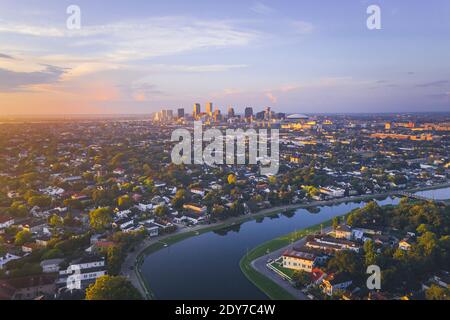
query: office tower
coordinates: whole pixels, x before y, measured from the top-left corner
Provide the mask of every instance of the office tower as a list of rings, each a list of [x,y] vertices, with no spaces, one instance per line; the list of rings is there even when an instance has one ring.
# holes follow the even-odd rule
[[[194,108],[193,112],[194,118],[201,113],[201,107],[199,103],[195,103],[197,104],[194,104]]]
[[[166,111],[167,113],[167,120],[173,120],[173,110],[168,110]]]
[[[213,104],[212,102],[208,102],[206,105],[206,113],[210,116],[214,115],[213,114]]]
[[[215,109],[217,110],[214,110],[213,117],[215,122],[218,122],[222,120],[222,118],[221,113],[219,109]]]
[[[245,118],[252,118],[253,116],[253,109],[254,108],[248,107],[246,108],[245,109]]]
[[[230,106],[228,109],[228,118],[233,118],[235,117],[235,113],[234,108]]]
[[[256,119],[259,120],[264,120],[265,115],[265,111],[261,111],[261,112],[256,113]]]
[[[270,107],[266,107],[265,112],[264,110],[265,115],[264,113],[264,119],[267,120],[271,120],[271,118],[272,114],[271,109]]]
[[[177,112],[177,115],[179,119],[182,118],[184,118],[185,112],[184,108],[179,108]]]

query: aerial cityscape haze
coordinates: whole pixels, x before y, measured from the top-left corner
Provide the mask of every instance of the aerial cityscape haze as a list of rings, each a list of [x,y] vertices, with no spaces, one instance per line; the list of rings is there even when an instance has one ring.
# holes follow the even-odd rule
[[[104,1],[18,1],[0,0],[0,300],[146,300],[143,307],[171,318],[287,317],[316,303],[327,305],[332,300],[374,301],[450,300],[450,18],[450,2],[390,1],[220,1]],[[117,312],[130,311],[115,305]]]

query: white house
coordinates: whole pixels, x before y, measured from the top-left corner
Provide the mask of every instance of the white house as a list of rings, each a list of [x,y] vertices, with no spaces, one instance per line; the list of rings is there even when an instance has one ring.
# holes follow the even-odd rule
[[[59,284],[62,284],[66,287],[71,290],[76,289],[82,289],[86,288],[89,284],[93,283],[98,278],[107,274],[106,269],[105,260],[103,257],[89,256],[91,257],[86,257],[77,262],[70,264],[68,268],[59,272],[60,277],[58,281]]]
[[[7,253],[3,256],[0,256],[0,270],[3,269],[4,265],[5,265],[9,262],[13,260],[16,260],[22,258],[20,257],[15,255],[9,254],[11,253]]]

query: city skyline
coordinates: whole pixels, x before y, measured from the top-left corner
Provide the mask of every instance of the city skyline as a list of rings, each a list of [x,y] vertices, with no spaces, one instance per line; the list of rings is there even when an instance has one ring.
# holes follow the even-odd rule
[[[129,1],[126,5],[122,3],[76,1],[81,10],[81,30],[68,30],[66,26],[68,1],[20,1],[0,0],[0,115],[49,114],[151,114],[164,108],[176,110],[182,107],[190,113],[193,103],[200,101],[204,111],[209,100],[214,102],[214,109],[221,109],[224,114],[230,105],[241,115],[248,106],[260,111],[266,106],[288,113],[421,112],[450,110],[450,63],[447,58],[450,52],[448,37],[450,33],[450,3],[441,0],[431,3],[378,1],[381,11],[382,30],[369,30],[366,26],[368,1],[347,3],[300,1],[232,1],[224,3],[174,1],[169,8],[162,2]]]

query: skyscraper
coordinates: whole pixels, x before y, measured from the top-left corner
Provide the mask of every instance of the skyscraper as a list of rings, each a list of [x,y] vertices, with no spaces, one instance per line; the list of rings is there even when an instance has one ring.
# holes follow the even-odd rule
[[[185,111],[184,108],[179,108],[177,112],[177,115],[179,119],[182,118],[184,118]]]
[[[193,114],[194,118],[201,113],[201,107],[199,103],[195,103],[194,106]]]
[[[230,106],[228,109],[228,118],[233,118],[235,117],[235,113],[234,108]]]
[[[249,107],[248,107],[246,108],[245,109],[245,118],[251,118],[253,115],[253,108]]]
[[[213,114],[213,104],[212,102],[208,102],[206,105],[206,113],[210,116],[214,115]]]

